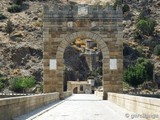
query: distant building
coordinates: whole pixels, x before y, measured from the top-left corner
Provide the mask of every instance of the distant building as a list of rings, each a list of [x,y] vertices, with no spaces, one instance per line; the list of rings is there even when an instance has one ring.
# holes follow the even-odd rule
[[[67,84],[67,91],[72,91],[73,94],[91,94],[92,92],[92,85],[87,81],[68,81]]]

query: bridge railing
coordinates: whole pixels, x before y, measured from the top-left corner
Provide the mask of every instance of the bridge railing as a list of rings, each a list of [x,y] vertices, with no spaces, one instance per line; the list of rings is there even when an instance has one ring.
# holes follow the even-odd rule
[[[41,94],[36,95],[24,96],[12,97],[0,99],[0,120],[10,120],[16,117],[31,111],[44,105],[48,104],[57,100],[59,100],[59,93],[57,92],[53,93]]]
[[[160,99],[156,98],[148,97],[144,97],[132,95],[121,94],[115,93],[108,93],[108,100],[128,110],[132,112],[134,112],[140,115],[148,115],[146,116],[160,115],[159,112],[160,114]]]
[[[72,91],[65,91],[67,92],[63,92],[64,98],[66,98],[72,95]]]
[[[14,97],[3,98],[1,99],[0,97],[0,120],[10,120],[16,117],[31,111],[45,105],[56,101],[60,99],[60,95],[59,92],[56,92],[52,93],[48,93],[36,94],[28,93],[30,94],[18,93],[0,93],[0,95],[5,96],[12,96]],[[72,95],[72,93],[71,91],[67,91],[63,93],[64,98],[66,98]]]

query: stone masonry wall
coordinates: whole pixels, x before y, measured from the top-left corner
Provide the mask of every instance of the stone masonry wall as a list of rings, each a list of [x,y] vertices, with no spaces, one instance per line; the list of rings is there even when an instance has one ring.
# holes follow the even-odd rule
[[[21,115],[32,111],[33,110],[48,104],[56,101],[60,99],[59,97],[59,93],[57,92],[53,93],[51,93],[35,95],[27,96],[16,97],[6,98],[0,99],[0,120],[11,120],[16,117]],[[64,92],[64,98],[66,98],[72,95],[72,92],[68,91],[66,92]]]
[[[147,120],[159,120],[160,118],[160,99],[156,98],[143,97],[130,95],[121,94],[113,93],[108,93],[108,100],[128,110],[132,112],[136,113],[142,116],[142,115],[146,115],[147,118],[147,114],[148,115],[148,119],[146,118]],[[135,114],[131,115],[130,115],[126,117],[134,119],[134,117],[137,117],[133,115]],[[139,118],[140,120],[140,116],[139,115],[138,120]],[[142,118],[143,118],[145,117],[141,117]]]
[[[123,34],[122,32],[123,28],[122,21],[122,17],[123,17],[121,8],[122,7],[118,6],[115,11],[110,5],[105,8],[99,5],[96,9],[94,6],[84,5],[66,6],[62,6],[58,7],[53,5],[53,7],[44,6],[43,21],[43,29],[44,51],[44,57],[43,61],[44,69],[44,93],[53,92],[60,92],[60,95],[63,99],[63,72],[64,68],[63,61],[64,63],[63,57],[64,51],[67,46],[78,38],[88,38],[96,42],[101,50],[103,55],[103,90],[104,95],[103,98],[107,100],[107,92],[122,92],[122,87],[123,81],[122,83],[123,63]],[[110,64],[110,59],[117,59],[117,70],[110,70],[109,66]],[[53,70],[49,70],[50,63],[50,59],[54,59],[58,62],[56,63],[57,68]],[[78,10],[82,8],[88,12],[86,13],[84,12],[85,15],[80,15]]]
[[[23,114],[31,111],[44,105],[48,105],[46,104],[53,102],[57,100],[59,100],[59,93],[50,93],[46,94],[38,95],[31,96],[33,95],[29,96],[26,96],[16,97],[0,99],[0,120],[12,120],[14,118]]]

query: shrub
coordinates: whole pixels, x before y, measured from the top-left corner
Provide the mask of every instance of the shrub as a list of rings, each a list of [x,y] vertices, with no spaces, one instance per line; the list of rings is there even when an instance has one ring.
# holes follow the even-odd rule
[[[150,9],[144,9],[146,10],[142,10],[139,15],[138,17],[138,21],[141,20],[145,20],[150,16],[148,15],[152,12],[151,11]]]
[[[142,58],[138,58],[135,65],[134,66],[130,66],[124,71],[124,75],[123,77],[125,82],[132,86],[132,87],[137,88],[138,86],[139,85],[146,81],[148,81],[153,79],[153,70],[154,66],[149,60]]]
[[[4,15],[0,13],[0,20],[6,19],[6,15],[5,17]]]
[[[160,44],[158,45],[156,45],[154,49],[154,54],[156,55],[160,55]]]
[[[138,17],[138,21],[141,20],[145,20],[146,18],[146,14],[143,10],[139,15]]]
[[[124,13],[130,10],[130,7],[126,4],[122,7],[123,13]]]
[[[145,59],[141,57],[137,59],[137,64],[139,64],[145,67],[146,73],[146,80],[148,80],[148,81],[153,79],[153,73],[154,65],[147,59]]]
[[[35,78],[31,76],[23,77],[17,76],[19,77],[15,77],[11,79],[10,78],[9,84],[10,82],[10,89],[16,92],[23,92],[27,90],[29,88],[33,87],[35,84]]]
[[[9,35],[13,30],[13,23],[9,20],[8,19],[7,24],[5,28],[5,30]]]
[[[0,92],[4,87],[4,85],[1,81],[0,84]]]
[[[4,77],[0,77],[0,92],[5,86],[5,78]]]
[[[155,40],[144,40],[143,43],[143,45],[148,46],[152,49],[154,49],[156,45],[160,43],[159,41]]]
[[[35,81],[34,77],[27,77],[23,78],[23,81],[21,85],[23,89],[25,89],[33,87],[35,85]]]
[[[144,57],[143,51],[143,47],[142,46],[138,46],[136,49],[136,51],[138,55],[138,56],[143,57]]]
[[[152,35],[152,34],[154,30],[155,25],[155,21],[154,21],[150,19],[145,19],[147,20],[139,20],[137,24],[136,23],[136,28],[144,34],[147,35]]]
[[[21,12],[22,8],[21,6],[16,4],[12,4],[12,5],[8,7],[8,12],[14,13],[19,12]]]
[[[143,66],[139,64],[134,65],[136,66],[131,66],[126,70],[124,72],[124,81],[133,87],[135,88],[139,87],[137,86],[141,84],[145,81],[146,78],[145,75],[146,77],[146,72],[144,66]]]
[[[22,5],[23,1],[24,0],[13,0],[13,3],[18,5]]]
[[[142,38],[141,34],[137,31],[135,31],[134,34],[134,38],[137,39],[142,39]]]

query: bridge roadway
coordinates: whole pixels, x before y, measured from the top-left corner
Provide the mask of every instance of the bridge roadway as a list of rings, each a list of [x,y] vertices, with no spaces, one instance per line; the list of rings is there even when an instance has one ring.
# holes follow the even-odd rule
[[[129,120],[132,118],[127,118],[126,115],[128,112],[131,116],[131,113],[128,111],[114,104],[109,101],[105,100],[103,100],[94,95],[90,94],[73,94],[72,96],[62,101],[56,102],[58,103],[50,104],[49,106],[38,109],[32,112],[18,117],[13,120]]]

